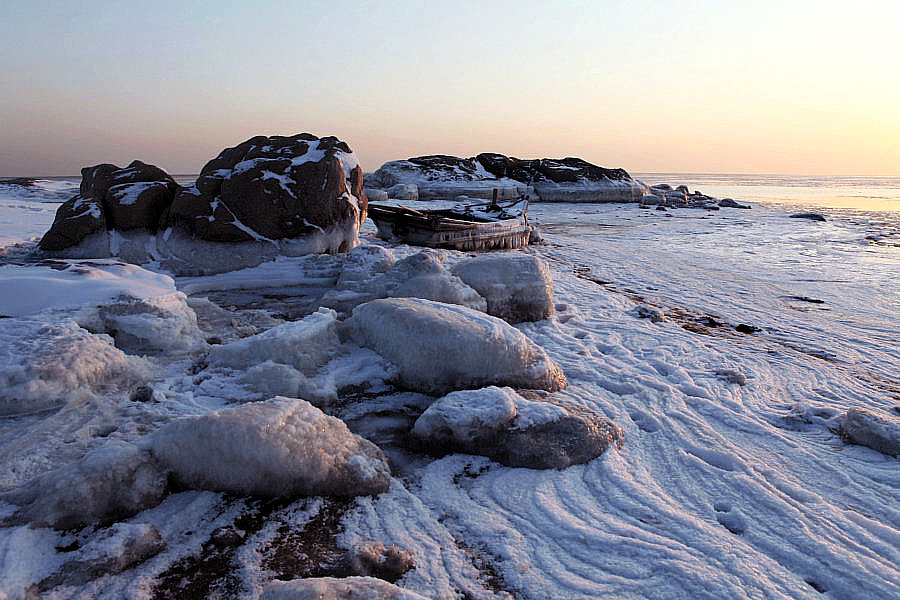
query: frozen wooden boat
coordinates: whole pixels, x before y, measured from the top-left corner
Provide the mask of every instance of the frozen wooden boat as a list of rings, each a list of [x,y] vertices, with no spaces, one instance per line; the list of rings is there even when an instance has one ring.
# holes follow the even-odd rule
[[[487,203],[464,203],[449,209],[417,210],[401,205],[368,204],[368,216],[376,223],[379,238],[387,240],[399,240],[412,245],[463,250],[511,249],[527,246],[533,228],[528,224],[527,217],[528,198],[524,197],[510,204],[500,205],[495,202]]]

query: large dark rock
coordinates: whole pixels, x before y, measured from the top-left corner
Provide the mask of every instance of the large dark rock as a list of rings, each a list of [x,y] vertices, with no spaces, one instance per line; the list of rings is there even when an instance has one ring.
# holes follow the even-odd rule
[[[548,158],[525,160],[492,153],[483,153],[474,158],[489,172],[498,177],[505,177],[527,183],[541,182],[570,183],[582,181],[627,181],[633,178],[623,169],[609,169],[598,166],[579,158],[568,157],[561,159],[552,159]]]
[[[80,243],[85,238],[90,235],[105,230],[106,222],[103,212],[102,204],[98,200],[78,195],[63,203],[57,211],[52,225],[39,242],[40,249],[47,251],[60,251]]]
[[[365,219],[367,206],[362,170],[347,144],[334,137],[318,138],[310,134],[299,134],[292,136],[254,137],[233,148],[225,149],[205,166],[195,184],[179,192],[164,218],[166,227],[179,228],[202,240],[220,242],[242,242],[294,238],[335,228],[352,226],[355,232]],[[348,250],[346,240],[333,250]]]
[[[83,168],[79,195],[62,204],[58,210],[53,224],[40,242],[40,249],[47,251],[61,251],[81,243],[91,234],[113,230],[124,231],[138,229],[154,233],[157,229],[161,215],[170,204],[180,186],[161,168],[135,160],[124,169],[112,164],[102,164]]]

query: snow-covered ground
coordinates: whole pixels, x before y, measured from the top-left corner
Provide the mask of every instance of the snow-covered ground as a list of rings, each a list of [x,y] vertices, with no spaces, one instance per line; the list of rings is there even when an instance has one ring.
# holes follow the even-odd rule
[[[137,512],[116,524],[57,530],[16,521],[17,504],[0,503],[0,596],[23,599],[27,588],[48,598],[259,597],[272,578],[341,574],[338,565],[356,544],[397,545],[416,565],[394,582],[427,598],[895,598],[900,596],[900,475],[897,458],[841,441],[840,415],[857,406],[895,420],[900,402],[900,300],[896,284],[900,255],[892,228],[831,213],[825,223],[793,218],[774,208],[656,211],[631,205],[535,204],[529,211],[547,243],[518,251],[546,261],[554,283],[554,316],[514,326],[563,370],[569,386],[553,394],[557,401],[604,414],[624,431],[624,443],[587,463],[560,470],[513,469],[474,455],[426,456],[405,443],[408,431],[434,397],[397,387],[397,368],[375,352],[343,337],[332,311],[315,311],[342,275],[340,257],[281,259],[244,272],[179,279],[106,262],[65,268],[28,264],[11,251],[1,272],[0,297],[17,311],[1,321],[3,352],[15,359],[0,376],[1,394],[9,395],[37,372],[57,400],[35,415],[11,402],[0,421],[0,493],[17,490],[41,474],[87,472],[117,442],[135,457],[153,445],[153,433],[179,418],[223,415],[246,402],[293,395],[309,400],[385,450],[394,472],[388,492],[355,498],[269,498],[172,486],[160,504]],[[30,311],[18,296],[23,280],[33,295],[65,285],[70,302],[36,302]],[[60,351],[113,364],[81,372],[43,348],[58,340]],[[244,444],[236,433],[234,438],[194,442],[196,448]],[[153,351],[124,350],[120,341],[138,337]],[[410,247],[387,247],[392,261],[418,252]],[[368,222],[361,243],[382,246]],[[467,255],[441,251],[448,269]],[[53,491],[108,495],[110,488]],[[145,300],[138,319],[133,305],[120,294]],[[354,448],[346,431],[329,443]],[[164,343],[165,336],[189,337],[185,344]],[[105,288],[92,296],[99,270]],[[121,308],[85,310],[84,303]],[[268,430],[269,422],[256,420],[255,431]],[[207,449],[197,463],[216,461]],[[147,313],[163,323],[153,329]]]

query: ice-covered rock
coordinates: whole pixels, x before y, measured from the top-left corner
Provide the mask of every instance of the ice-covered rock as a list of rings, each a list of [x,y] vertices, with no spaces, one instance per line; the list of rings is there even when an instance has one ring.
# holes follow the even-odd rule
[[[402,161],[389,162],[367,177],[367,185],[372,188],[387,189],[390,197],[398,197],[390,191],[400,184],[414,184],[417,188],[419,200],[453,200],[460,196],[466,196],[472,199],[491,200],[494,189],[498,190],[498,200],[505,201],[527,194],[534,200],[549,202],[639,202],[648,188],[621,169],[606,169],[577,158],[525,160],[492,153],[484,153],[471,158],[437,155],[417,157]]]
[[[390,470],[383,452],[372,443],[350,432],[342,421],[326,415],[305,400],[277,397],[268,401],[251,403],[196,417],[188,417],[166,425],[150,437],[149,444],[153,453],[174,475],[178,482],[187,487],[239,493],[279,496],[316,495],[356,496],[381,493],[389,489]]]
[[[367,279],[354,261],[349,263],[350,270],[347,277],[342,274],[334,290],[326,293],[322,300],[323,304],[348,312],[358,304],[380,298],[391,297],[415,297],[465,306],[482,311],[487,309],[486,299],[443,266],[443,256],[433,251],[426,250],[398,261],[385,272],[378,274],[379,270],[388,264],[378,259]]]
[[[537,401],[524,398],[511,389],[491,386],[483,389],[454,392],[437,400],[418,418],[412,432],[427,449],[438,452],[461,452],[486,456],[507,466],[543,469],[562,468],[586,462],[601,455],[611,445],[621,446],[623,437],[620,428],[610,421],[584,408],[577,409],[554,404],[545,400]]]
[[[109,334],[114,340],[116,347],[131,354],[190,351],[205,346],[204,337],[198,326],[196,314],[188,304],[186,295],[180,291],[165,295],[149,298],[138,298],[125,294],[119,296],[116,300],[96,306],[82,312],[76,317],[80,325],[91,332]]]
[[[358,344],[372,349],[396,365],[403,384],[415,390],[439,394],[461,389],[474,388],[495,384],[555,391],[565,387],[567,381],[560,368],[549,358],[544,350],[503,320],[463,306],[446,304],[417,298],[394,298],[377,300],[358,306],[344,325],[344,333]]]
[[[841,426],[841,432],[847,440],[853,443],[866,446],[885,454],[896,456],[900,456],[900,421],[882,416],[868,410],[860,408],[851,408],[844,416]]]
[[[663,311],[657,307],[645,304],[641,304],[634,308],[634,313],[638,318],[649,319],[652,323],[657,323],[667,321]]]
[[[28,319],[1,319],[0,324],[0,415],[4,416],[35,412],[58,407],[65,403],[71,394],[78,391],[109,391],[128,388],[145,379],[149,370],[147,364],[137,357],[130,357],[114,346],[112,338],[106,335],[93,335],[69,319],[50,325]]]
[[[166,473],[148,453],[133,444],[118,440],[111,440],[103,446],[88,453],[82,459],[36,477],[24,485],[0,496],[5,501],[22,507],[9,519],[13,522],[66,529],[84,526],[92,523],[113,521],[130,516],[161,502],[167,483]]]
[[[264,588],[260,600],[413,600],[426,600],[426,597],[374,577],[351,577],[343,578],[321,577],[301,579],[290,581],[273,581]]]
[[[502,201],[514,199],[534,191],[529,185],[509,178],[498,177],[488,171],[474,158],[465,159],[446,155],[432,155],[385,163],[376,171],[366,176],[366,186],[373,188],[386,190],[390,197],[406,201],[415,200],[445,200],[454,201],[460,196],[466,196],[473,199],[491,200],[495,189],[498,191],[498,199]]]
[[[330,309],[320,307],[318,311],[298,321],[286,323],[272,328],[262,333],[221,345],[216,345],[211,348],[207,360],[210,365],[227,367],[238,370],[244,370],[268,361],[279,364],[288,365],[306,375],[312,375],[334,355],[340,343],[336,331],[336,312]]]
[[[415,567],[415,561],[411,552],[393,544],[386,545],[380,542],[361,542],[354,545],[341,559],[337,570],[344,576],[358,576],[375,577],[393,583],[402,577],[406,572]]]
[[[488,314],[499,317],[511,323],[542,320],[553,316],[553,284],[549,269],[543,261],[532,255],[520,254],[488,254],[460,261],[452,269],[453,274],[457,276],[465,283],[475,289],[486,301]]]

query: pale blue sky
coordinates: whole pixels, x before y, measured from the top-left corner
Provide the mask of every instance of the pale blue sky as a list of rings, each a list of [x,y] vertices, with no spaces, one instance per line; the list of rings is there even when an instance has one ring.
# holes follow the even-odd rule
[[[302,131],[345,138],[369,171],[387,160],[428,153],[473,154],[490,150],[523,157],[577,155],[603,165],[637,171],[688,171],[883,174],[900,174],[900,3],[883,1],[679,2],[414,2],[51,2],[7,0],[0,8],[0,175],[69,174],[96,162],[126,163],[136,157],[175,172],[195,172],[221,149],[257,134],[289,134]]]

